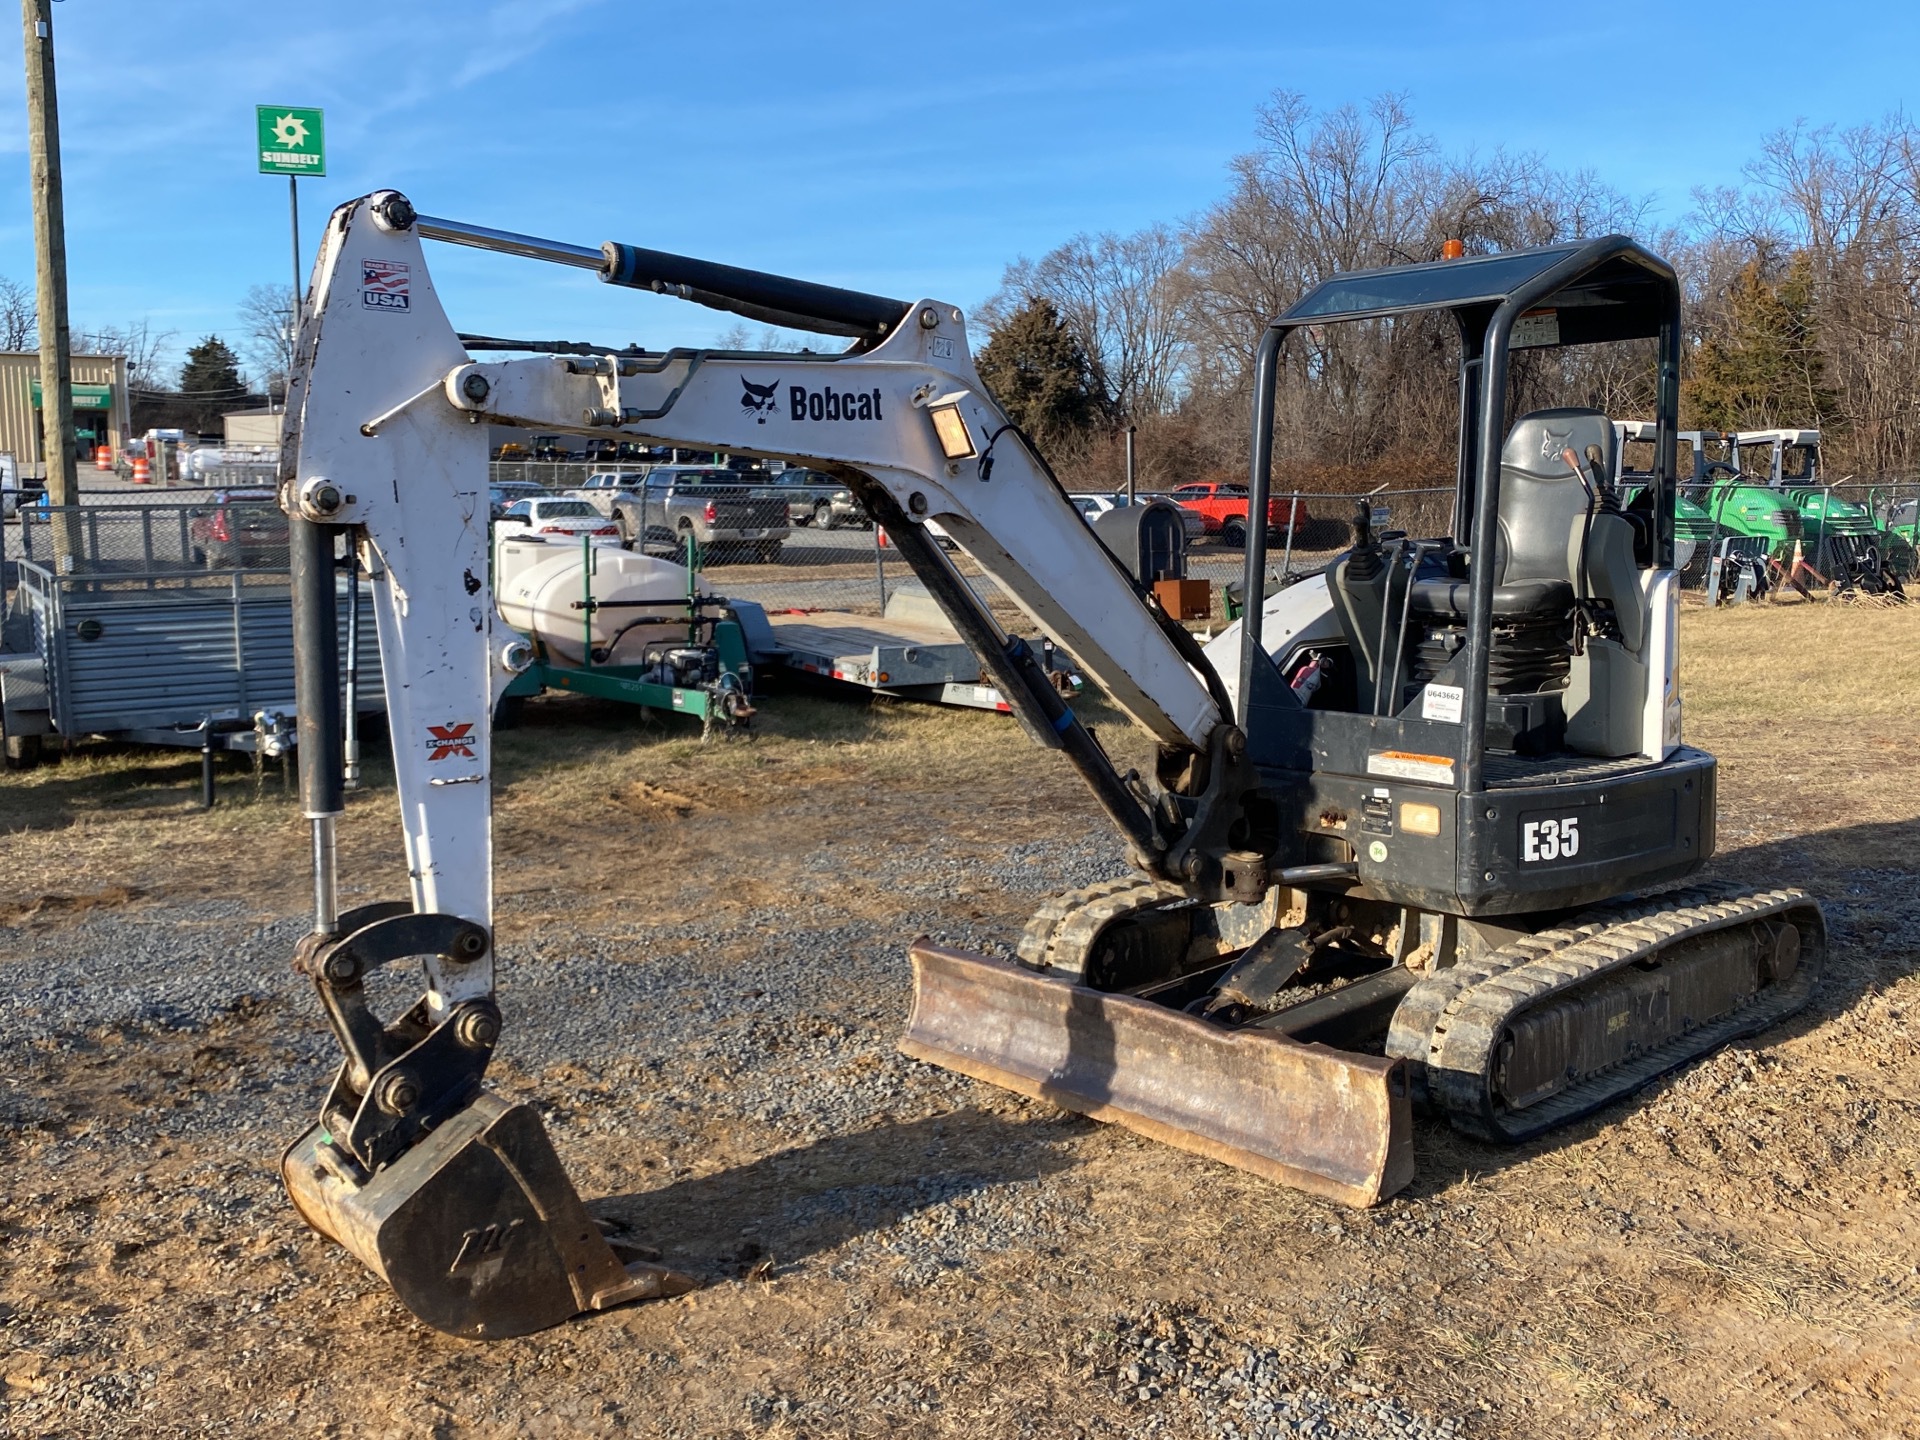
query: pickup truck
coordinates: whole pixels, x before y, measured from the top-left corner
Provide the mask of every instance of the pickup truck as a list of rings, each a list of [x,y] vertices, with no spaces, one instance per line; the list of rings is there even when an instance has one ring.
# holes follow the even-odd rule
[[[612,513],[623,547],[685,560],[690,541],[698,545],[708,563],[771,562],[777,558],[790,531],[787,502],[778,492],[743,481],[741,473],[721,468],[660,465],[650,469],[640,489],[619,491],[612,500]]]
[[[1201,515],[1205,534],[1228,546],[1238,548],[1245,544],[1248,527],[1249,492],[1247,485],[1232,483],[1195,483],[1174,488],[1168,497],[1176,504]],[[1309,517],[1301,500],[1270,497],[1266,506],[1269,536],[1283,536],[1291,528],[1306,523]]]
[[[603,515],[611,517],[615,498],[622,492],[637,491],[645,484],[645,472],[639,470],[598,471],[589,475],[582,485],[564,492],[568,497],[585,500]]]
[[[774,475],[768,483],[786,502],[789,522],[797,527],[812,524],[823,531],[845,525],[869,527],[871,523],[847,486],[825,473],[803,468],[789,468]]]

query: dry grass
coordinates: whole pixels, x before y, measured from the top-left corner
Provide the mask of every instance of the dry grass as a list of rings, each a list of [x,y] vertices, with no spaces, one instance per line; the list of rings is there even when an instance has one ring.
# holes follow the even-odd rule
[[[1784,603],[1708,611],[1690,606],[1682,612],[1682,677],[1689,721],[1732,731],[1760,730],[1776,741],[1782,729],[1803,735],[1809,743],[1830,739],[1836,721],[1842,729],[1893,722],[1905,730],[1920,703],[1920,604],[1882,610],[1826,604]]]

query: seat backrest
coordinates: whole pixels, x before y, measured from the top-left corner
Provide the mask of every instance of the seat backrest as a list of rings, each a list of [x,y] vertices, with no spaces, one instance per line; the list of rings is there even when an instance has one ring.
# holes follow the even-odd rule
[[[1515,422],[1502,451],[1498,525],[1497,580],[1501,583],[1522,580],[1556,580],[1574,583],[1579,553],[1579,537],[1589,505],[1588,493],[1563,456],[1570,448],[1589,469],[1590,477],[1603,482],[1612,477],[1616,460],[1616,436],[1612,423],[1600,410],[1569,408],[1534,411]],[[1588,458],[1589,446],[1601,452],[1597,475]]]

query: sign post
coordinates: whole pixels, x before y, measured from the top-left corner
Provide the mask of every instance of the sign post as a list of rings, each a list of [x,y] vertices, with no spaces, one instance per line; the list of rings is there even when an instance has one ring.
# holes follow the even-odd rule
[[[297,179],[302,175],[326,176],[323,111],[319,108],[256,106],[259,173],[288,175],[293,269],[293,327],[297,333],[303,297],[298,231]]]

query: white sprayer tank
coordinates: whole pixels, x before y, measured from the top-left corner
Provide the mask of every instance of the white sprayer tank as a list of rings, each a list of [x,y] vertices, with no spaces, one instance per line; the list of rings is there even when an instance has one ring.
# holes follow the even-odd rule
[[[640,664],[648,644],[686,642],[687,631],[683,615],[688,575],[683,565],[608,545],[595,545],[585,553],[578,539],[551,543],[539,538],[502,538],[496,547],[495,578],[496,605],[505,624],[539,641],[550,661],[573,666],[583,664],[588,636],[597,653],[596,663]],[[671,624],[624,626],[652,613],[675,617]],[[588,614],[579,604],[590,596],[594,602],[613,602]],[[638,600],[661,602],[658,612],[624,603]],[[702,578],[695,583],[699,594],[711,593]],[[586,570],[589,554],[593,568],[590,577]]]

